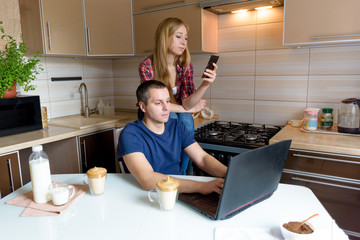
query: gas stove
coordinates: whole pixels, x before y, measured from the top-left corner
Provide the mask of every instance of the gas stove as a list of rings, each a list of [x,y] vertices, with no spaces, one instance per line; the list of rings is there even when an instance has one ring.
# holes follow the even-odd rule
[[[194,137],[196,140],[204,150],[224,164],[228,166],[228,161],[234,156],[250,150],[264,146],[269,144],[269,140],[282,128],[279,126],[243,123],[224,121],[216,121],[211,123],[210,123],[196,129]],[[193,171],[195,175],[208,175],[200,169],[193,163]]]
[[[222,145],[234,147],[239,147],[243,148],[252,149],[267,145],[269,144],[269,140],[278,132],[281,130],[281,126],[264,125],[244,123],[221,121],[215,121],[197,129],[195,132],[195,138],[198,142],[212,144]]]

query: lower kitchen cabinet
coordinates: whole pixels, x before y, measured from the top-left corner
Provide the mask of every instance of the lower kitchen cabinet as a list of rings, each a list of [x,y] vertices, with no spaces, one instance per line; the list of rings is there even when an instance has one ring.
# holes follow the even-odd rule
[[[114,135],[114,129],[108,129],[106,130],[97,132],[84,135],[78,137],[79,150],[81,166],[81,171],[85,172],[89,169],[95,167],[102,167],[106,168],[108,173],[116,173],[118,164],[116,164],[115,158]]]
[[[290,149],[281,180],[282,183],[292,184],[305,186],[311,189],[329,213],[335,220],[340,227],[348,234],[351,240],[360,240],[360,226],[359,222],[360,210],[360,157],[356,156],[335,154],[311,151]]]
[[[16,152],[8,153],[1,155],[0,156],[0,198],[1,198],[7,195],[22,186],[22,179],[20,167],[19,155],[17,151]]]
[[[80,168],[78,154],[77,144],[76,137],[72,137],[74,138],[70,138],[45,144],[43,144],[43,149],[47,154],[49,158],[51,174],[61,174],[80,173]],[[19,151],[20,154],[22,174],[24,184],[30,182],[29,157],[32,152],[32,148],[27,148]]]

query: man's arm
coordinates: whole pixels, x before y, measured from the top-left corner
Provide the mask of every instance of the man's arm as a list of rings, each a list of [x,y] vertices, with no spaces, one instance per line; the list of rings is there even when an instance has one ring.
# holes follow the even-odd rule
[[[211,175],[217,177],[225,177],[227,171],[227,167],[220,162],[209,154],[205,152],[197,142],[195,142],[187,147],[184,151],[189,157],[198,167],[206,172]]]
[[[154,171],[152,167],[147,160],[143,153],[137,152],[123,156],[123,158],[127,167],[132,174],[143,188],[147,190],[155,189],[157,181],[167,178],[167,175],[162,174]],[[181,179],[175,178],[180,182],[179,192],[184,192],[189,193],[196,192],[204,194],[208,194],[212,192],[216,192],[220,194],[224,181],[225,180],[221,178],[208,182],[200,182],[191,180]]]

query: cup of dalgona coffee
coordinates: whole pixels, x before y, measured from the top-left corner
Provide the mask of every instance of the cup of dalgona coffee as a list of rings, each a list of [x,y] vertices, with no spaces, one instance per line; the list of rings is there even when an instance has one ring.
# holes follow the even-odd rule
[[[107,169],[100,167],[95,167],[88,170],[85,176],[85,184],[86,182],[89,186],[90,190],[93,195],[99,195],[104,193],[105,184],[106,178]]]
[[[156,193],[156,197],[155,197],[159,203],[162,210],[170,210],[174,208],[177,199],[178,193],[179,181],[168,176],[167,179],[159,180],[156,185],[156,191],[149,191],[148,196],[149,200],[154,203],[155,199],[151,196],[154,192]]]

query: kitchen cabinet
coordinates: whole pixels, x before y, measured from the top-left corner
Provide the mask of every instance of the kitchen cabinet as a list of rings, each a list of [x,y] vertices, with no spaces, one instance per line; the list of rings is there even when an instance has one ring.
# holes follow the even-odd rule
[[[101,1],[91,0],[66,0],[62,1],[48,0],[19,0],[20,8],[22,31],[30,52],[38,51],[40,54],[54,56],[59,55],[92,56],[133,55],[133,40],[131,4],[131,0],[105,0]]]
[[[50,164],[50,170],[52,174],[59,174],[80,173],[80,168],[78,154],[77,141],[76,137],[66,139],[57,141],[43,144],[43,148],[44,152],[48,155]],[[22,171],[22,177],[25,184],[31,181],[30,175],[29,164],[29,157],[32,152],[32,148],[27,148],[19,151],[21,167]]]
[[[0,155],[0,198],[1,198],[5,196],[19,188],[23,185],[22,180],[20,168],[19,156],[17,151]]]
[[[88,54],[89,56],[98,55],[133,55],[133,27],[132,23],[131,0],[105,0],[101,1],[95,0],[85,0],[85,12]]]
[[[133,14],[147,12],[156,10],[174,7],[180,6],[193,3],[199,2],[201,0],[154,0],[150,1],[146,0],[133,0]]]
[[[360,1],[356,0],[344,0],[340,2],[336,0],[316,0],[318,1],[308,0],[295,1],[293,0],[285,0],[284,13],[284,24],[283,45],[290,47],[296,47],[343,44],[360,44],[360,17],[358,11],[360,8]]]
[[[201,9],[198,4],[194,5],[191,5],[167,9],[166,10],[156,11],[140,14],[135,14],[134,17],[135,44],[136,54],[148,54],[152,52],[154,45],[154,37],[158,24],[164,19],[170,17],[177,17],[184,21],[189,27],[189,32],[188,47],[191,52],[218,52],[218,20],[217,15],[208,11]]]
[[[360,212],[360,157],[340,154],[333,154],[320,152],[294,149],[290,149],[281,180],[282,183],[292,184],[305,186],[311,189],[340,227],[353,239],[360,239],[360,227],[358,219]]]
[[[65,0],[61,1],[51,0],[19,0],[20,8],[22,31],[25,41],[29,48],[30,52],[38,51],[41,55],[85,55],[86,53],[84,27],[83,0]]]
[[[117,172],[117,167],[115,155],[114,136],[114,128],[88,134],[82,135],[78,137],[78,143],[81,165],[81,171],[85,173],[89,169],[95,167],[102,167],[106,168],[108,173],[113,173]]]

